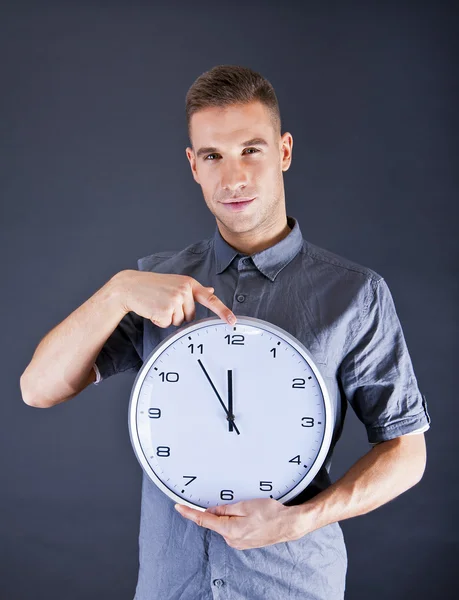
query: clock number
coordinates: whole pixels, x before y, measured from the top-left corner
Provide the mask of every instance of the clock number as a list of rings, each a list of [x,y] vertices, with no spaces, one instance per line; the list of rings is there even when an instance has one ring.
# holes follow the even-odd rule
[[[175,372],[170,372],[166,373],[162,372],[158,375],[163,378],[162,379],[163,383],[166,379],[167,382],[177,382],[179,379],[179,374]]]
[[[289,460],[289,462],[291,462],[295,463],[300,464],[301,460],[300,459],[300,455],[298,455]]]
[[[232,500],[234,492],[231,490],[222,490],[220,494],[220,498],[223,500]]]
[[[302,426],[305,427],[313,427],[314,425],[314,418],[312,417],[303,417],[302,420],[303,421],[307,420],[306,421],[307,424],[306,425],[302,423]]]
[[[277,357],[276,356],[276,349],[275,347],[271,349],[270,352],[273,352],[273,358]]]
[[[262,481],[260,481],[260,490],[263,491],[272,491],[273,488],[272,483],[271,481],[266,481],[268,482]],[[269,487],[264,487],[264,486],[268,486]]]
[[[294,377],[293,382],[298,382],[292,384],[292,388],[300,388],[304,389],[305,387],[305,380],[302,378],[295,378]]]
[[[195,476],[183,476],[181,477],[188,478],[191,480],[189,481],[185,484],[185,486],[188,485],[194,481],[197,477]]]
[[[167,457],[170,456],[170,447],[164,446],[158,446],[157,449],[157,456],[163,457]]]
[[[192,343],[187,347],[190,348],[191,348],[191,352],[193,355],[194,351],[194,344]],[[201,349],[201,354],[203,354],[203,345],[202,343],[196,347]]]
[[[150,418],[160,418],[161,416],[161,410],[158,408],[149,408],[148,412]]]
[[[228,344],[239,345],[244,345],[244,339],[245,341],[244,335],[238,334],[229,334],[224,337],[224,339],[227,339],[228,343]]]

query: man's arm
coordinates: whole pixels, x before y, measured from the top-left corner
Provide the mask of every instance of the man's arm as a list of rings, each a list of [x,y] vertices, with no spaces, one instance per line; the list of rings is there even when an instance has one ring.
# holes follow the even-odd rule
[[[331,523],[368,513],[393,499],[418,483],[422,478],[426,464],[426,447],[424,433],[413,435],[405,435],[378,444],[362,457],[337,481],[305,503],[291,507],[295,518],[296,539],[314,530]]]
[[[221,534],[230,546],[240,550],[257,548],[276,543],[296,540],[313,531],[333,522],[367,513],[392,499],[417,483],[422,477],[426,462],[424,434],[420,433],[412,436],[408,434],[392,440],[381,442],[360,459],[342,478],[312,499],[300,505],[286,506],[279,502],[264,498],[259,498],[210,507],[204,512],[184,505],[176,504],[175,508],[182,516],[195,522],[200,526],[209,528]]]
[[[19,379],[23,401],[30,406],[45,408],[53,406],[74,397],[96,379],[93,364],[104,344],[126,313],[122,300],[123,296],[120,281],[123,271],[115,275],[99,290],[46,335],[38,345],[29,364]]]
[[[388,502],[419,482],[425,469],[426,453],[424,434],[420,432],[415,435],[402,435],[387,441],[382,441],[389,433],[409,424],[421,428],[430,424],[425,398],[420,392],[403,332],[388,285],[383,278],[370,278],[367,282],[365,297],[362,304],[359,330],[346,350],[338,370],[343,396],[348,400],[358,418],[365,426],[369,443],[379,442],[347,471],[342,478],[304,504],[290,507],[295,509],[294,518],[307,531],[308,527],[315,529],[330,523],[367,513]]]

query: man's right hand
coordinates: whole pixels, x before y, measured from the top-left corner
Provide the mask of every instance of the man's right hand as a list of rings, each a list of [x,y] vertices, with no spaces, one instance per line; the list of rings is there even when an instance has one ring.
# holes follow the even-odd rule
[[[195,301],[209,308],[232,326],[236,321],[236,315],[213,293],[215,288],[202,286],[197,280],[190,276],[178,274],[164,274],[127,269],[118,274],[118,284],[121,291],[122,304],[126,313],[132,311],[162,328],[168,328],[171,324],[178,327],[185,321],[192,321],[195,317]],[[234,322],[229,320],[234,316]]]

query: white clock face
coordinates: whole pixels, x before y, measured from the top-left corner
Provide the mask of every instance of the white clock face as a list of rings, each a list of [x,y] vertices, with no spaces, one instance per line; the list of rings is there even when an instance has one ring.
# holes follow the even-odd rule
[[[253,317],[239,317],[235,327],[218,318],[210,317],[183,327],[164,340],[147,359],[138,374],[132,390],[129,411],[129,426],[131,441],[140,464],[150,478],[175,501],[203,510],[210,506],[266,497],[285,502],[296,496],[313,478],[324,461],[330,445],[332,425],[330,402],[324,381],[310,354],[293,336],[274,325]]]

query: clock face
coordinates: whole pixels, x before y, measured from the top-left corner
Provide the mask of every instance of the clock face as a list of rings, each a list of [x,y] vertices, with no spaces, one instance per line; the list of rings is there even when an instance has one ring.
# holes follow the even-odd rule
[[[312,480],[324,461],[330,445],[332,429],[331,406],[324,380],[310,353],[296,338],[281,328],[257,318],[238,316],[235,327],[216,317],[205,318],[177,330],[155,348],[138,373],[132,390],[129,409],[129,428],[132,445],[144,471],[158,487],[175,501],[203,510],[210,506],[266,497],[285,502],[299,494]]]

